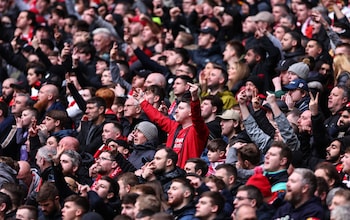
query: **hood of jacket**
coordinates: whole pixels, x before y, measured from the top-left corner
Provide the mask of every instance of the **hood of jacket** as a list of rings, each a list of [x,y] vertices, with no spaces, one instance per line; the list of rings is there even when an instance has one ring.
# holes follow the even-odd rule
[[[0,187],[5,183],[15,183],[16,181],[17,172],[9,166],[6,164],[1,162],[0,165],[0,171],[1,169],[0,176]]]

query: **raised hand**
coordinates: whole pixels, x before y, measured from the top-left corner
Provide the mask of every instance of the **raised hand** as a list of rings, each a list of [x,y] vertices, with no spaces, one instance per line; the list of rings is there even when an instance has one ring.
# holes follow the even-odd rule
[[[242,89],[237,95],[237,100],[240,105],[246,105],[246,103],[248,98],[246,94],[246,89]]]
[[[186,83],[190,86],[189,90],[191,94],[192,100],[195,101],[199,99],[198,93],[198,89],[199,89],[197,85],[196,84],[188,83]]]
[[[310,99],[309,106],[309,110],[311,111],[311,115],[314,116],[316,116],[318,113],[318,106],[319,94],[317,91],[315,98],[311,92],[309,92]]]

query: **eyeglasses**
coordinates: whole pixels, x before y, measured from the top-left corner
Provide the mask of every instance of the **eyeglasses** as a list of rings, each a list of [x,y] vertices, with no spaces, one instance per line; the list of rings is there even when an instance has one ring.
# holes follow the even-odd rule
[[[100,160],[103,161],[114,161],[114,160],[107,158],[103,157],[99,157],[94,160],[96,161]]]
[[[252,200],[252,198],[246,197],[237,196],[234,198],[240,201],[247,199]]]

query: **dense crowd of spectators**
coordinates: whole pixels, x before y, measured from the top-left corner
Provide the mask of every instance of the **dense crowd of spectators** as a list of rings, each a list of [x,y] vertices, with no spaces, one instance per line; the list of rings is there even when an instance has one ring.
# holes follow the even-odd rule
[[[340,220],[347,219],[350,213],[350,17],[349,2],[329,0],[163,0],[68,0],[64,1],[36,0],[0,0],[0,81],[1,86],[0,111],[0,219],[99,219],[178,220],[199,219],[203,220],[226,219],[325,219]]]

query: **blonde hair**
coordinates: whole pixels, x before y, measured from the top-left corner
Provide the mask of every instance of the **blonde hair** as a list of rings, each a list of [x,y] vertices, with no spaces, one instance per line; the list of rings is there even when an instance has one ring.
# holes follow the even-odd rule
[[[350,73],[350,60],[348,56],[341,54],[335,56],[333,61],[334,71],[334,75],[335,83],[337,83],[337,80],[338,78],[341,73],[346,71]]]
[[[245,78],[249,76],[249,72],[250,72],[249,68],[247,64],[240,61],[233,61],[235,62],[230,62],[228,65],[228,73],[229,71],[230,66],[234,66],[236,70],[236,73],[233,79],[228,79],[227,85],[230,91],[233,87],[234,87],[236,83]],[[228,74],[229,76],[229,73]]]

